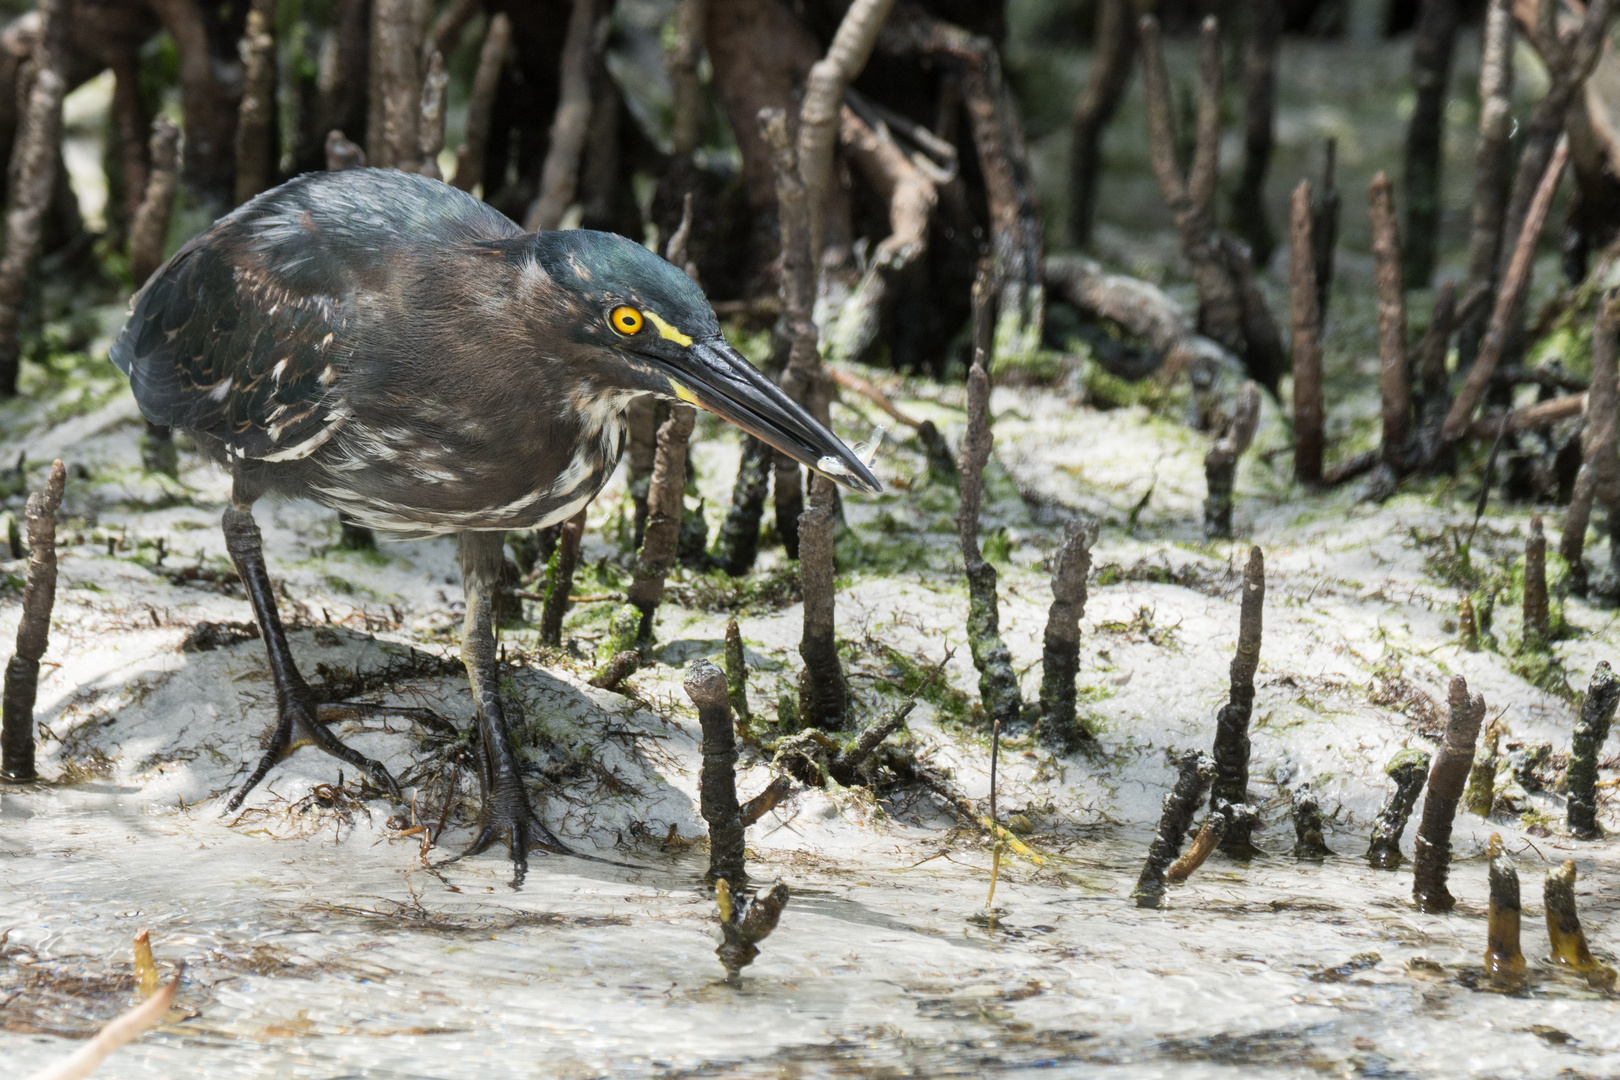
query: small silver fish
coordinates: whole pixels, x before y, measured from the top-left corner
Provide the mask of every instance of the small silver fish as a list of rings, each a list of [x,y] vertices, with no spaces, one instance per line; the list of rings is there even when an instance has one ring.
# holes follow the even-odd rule
[[[875,459],[878,450],[881,446],[886,435],[886,427],[876,426],[870,442],[856,442],[851,449],[856,457],[869,468]],[[834,456],[829,455],[819,458],[816,470],[829,477],[851,477],[855,475],[844,463]]]

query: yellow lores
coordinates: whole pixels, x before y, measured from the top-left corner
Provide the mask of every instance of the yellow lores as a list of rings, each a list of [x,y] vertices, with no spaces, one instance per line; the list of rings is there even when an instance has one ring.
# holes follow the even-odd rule
[[[667,322],[656,313],[649,310],[645,312],[646,318],[651,321],[662,337],[684,347],[693,345],[692,338]]]

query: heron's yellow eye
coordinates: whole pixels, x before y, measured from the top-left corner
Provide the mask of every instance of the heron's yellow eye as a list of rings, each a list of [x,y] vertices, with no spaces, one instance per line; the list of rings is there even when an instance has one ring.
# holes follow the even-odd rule
[[[644,319],[642,313],[633,307],[629,306],[619,306],[610,313],[610,322],[614,329],[624,335],[629,336],[639,333],[644,327]]]

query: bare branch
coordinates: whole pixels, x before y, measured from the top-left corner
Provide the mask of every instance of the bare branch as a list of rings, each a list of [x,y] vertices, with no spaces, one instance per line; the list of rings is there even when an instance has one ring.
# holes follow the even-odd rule
[[[420,114],[418,120],[418,135],[419,169],[422,174],[436,180],[444,179],[438,161],[444,143],[446,98],[450,75],[445,71],[443,55],[435,50],[428,58],[420,99]]]
[[[895,0],[854,0],[847,9],[825,57],[812,66],[805,89],[797,137],[798,164],[807,195],[809,240],[812,266],[817,265],[822,247],[827,195],[832,179],[833,150],[838,138],[838,122],[846,90],[866,64]]]
[[[492,15],[481,51],[469,98],[465,140],[458,152],[454,183],[459,189],[470,192],[481,183],[492,110],[506,53],[511,43],[512,29],[509,17],[503,12]]]
[[[1324,404],[1322,380],[1321,320],[1318,298],[1312,230],[1312,195],[1309,181],[1300,181],[1291,198],[1290,232],[1290,308],[1292,323],[1293,397],[1295,436],[1295,481],[1314,485],[1321,481],[1324,444]]]
[[[1411,393],[1407,354],[1407,319],[1401,245],[1396,223],[1393,185],[1381,170],[1368,187],[1378,309],[1378,340],[1380,363],[1379,387],[1382,404],[1382,454],[1384,463],[1398,473],[1405,469],[1411,420]]]
[[[1515,324],[1529,284],[1535,248],[1568,156],[1568,141],[1561,138],[1545,173],[1541,175],[1534,200],[1523,222],[1511,260],[1503,277],[1494,309],[1477,357],[1447,416],[1441,433],[1446,442],[1454,442],[1462,437],[1471,416],[1500,360],[1508,335]]]
[[[591,71],[596,55],[595,27],[599,0],[574,0],[562,51],[559,101],[552,123],[539,194],[529,208],[524,221],[525,228],[531,232],[556,229],[576,196],[581,158],[591,116]]]
[[[180,131],[168,118],[160,116],[153,121],[150,144],[151,169],[146,190],[131,225],[129,247],[132,275],[137,286],[142,285],[161,265],[172,211],[179,183],[180,165]]]
[[[277,162],[278,134],[274,129],[276,78],[276,43],[273,35],[275,0],[257,0],[247,17],[246,29],[240,44],[243,67],[243,92],[238,111],[238,122],[234,145],[236,162],[235,201],[238,205],[270,187]]]

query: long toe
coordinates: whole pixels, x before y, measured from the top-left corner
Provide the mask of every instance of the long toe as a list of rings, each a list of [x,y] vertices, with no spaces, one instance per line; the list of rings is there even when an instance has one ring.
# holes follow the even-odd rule
[[[358,752],[338,739],[322,723],[309,724],[311,735],[310,741],[329,754],[351,764],[369,776],[376,785],[386,790],[391,798],[397,802],[403,801],[401,790],[397,782],[381,763]]]
[[[396,780],[381,763],[354,750],[331,733],[327,726],[329,722],[373,714],[366,706],[305,704],[294,701],[279,713],[277,725],[270,742],[247,781],[234,793],[226,807],[226,813],[235,812],[249,793],[261,782],[274,765],[300,746],[312,745],[358,769],[396,802],[403,802],[402,792]]]

